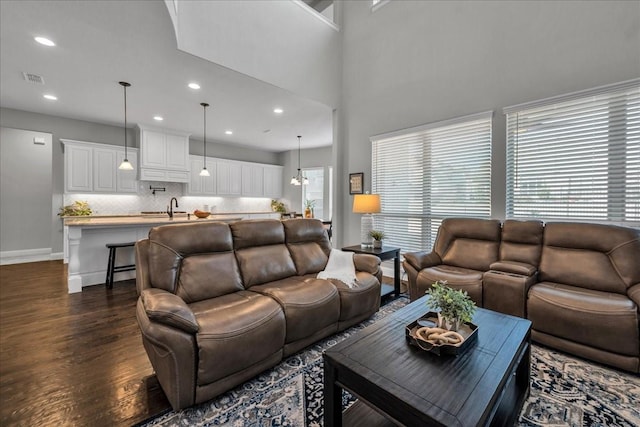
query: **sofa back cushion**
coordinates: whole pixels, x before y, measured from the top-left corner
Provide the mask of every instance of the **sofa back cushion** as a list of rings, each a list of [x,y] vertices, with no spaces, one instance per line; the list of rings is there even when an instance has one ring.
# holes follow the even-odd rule
[[[285,243],[285,236],[284,227],[281,220],[245,220],[235,222],[230,224],[235,252],[244,286],[247,290],[252,286],[286,278],[296,275],[295,265]]]
[[[223,295],[243,289],[238,265],[233,250],[231,231],[227,224],[215,222],[176,224],[154,227],[149,231],[149,258],[148,263],[151,286],[166,290],[180,296],[187,304]]]
[[[328,261],[329,254],[331,250],[331,246],[321,220],[315,219],[305,219],[302,218],[283,221],[285,233],[286,244],[293,260],[298,275],[317,273],[324,269]]]
[[[434,250],[440,257],[443,263],[449,265],[483,271],[489,270],[490,264],[498,260],[501,230],[501,225],[499,220],[465,218],[447,218],[441,223],[434,246]]]
[[[625,294],[628,287],[640,282],[640,231],[630,228],[598,224],[576,223],[547,223],[544,232],[544,241],[539,271],[539,280],[576,286],[595,290]]]
[[[531,265],[537,267],[539,263],[542,249],[543,235],[544,227],[542,221],[534,220],[525,221],[511,220],[507,220],[503,222],[502,233],[502,237],[500,245],[500,261],[512,261],[526,263]]]

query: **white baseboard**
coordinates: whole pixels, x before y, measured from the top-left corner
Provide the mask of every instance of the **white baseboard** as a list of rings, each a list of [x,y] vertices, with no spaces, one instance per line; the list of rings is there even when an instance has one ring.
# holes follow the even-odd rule
[[[9,251],[4,251],[0,252],[0,265],[4,265],[24,263],[43,261],[48,261],[54,259],[63,259],[61,258],[53,258],[52,255],[51,248],[36,248],[38,249],[33,249]]]

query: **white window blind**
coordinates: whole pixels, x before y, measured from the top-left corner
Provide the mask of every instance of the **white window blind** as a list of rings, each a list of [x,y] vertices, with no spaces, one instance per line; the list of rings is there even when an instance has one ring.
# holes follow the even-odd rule
[[[487,112],[372,137],[372,192],[381,195],[381,213],[374,216],[374,227],[385,232],[385,244],[401,247],[403,251],[414,251],[431,248],[441,221],[447,217],[489,217],[491,213],[491,112]]]
[[[507,119],[507,217],[610,222],[634,226],[640,225],[640,79],[532,103],[505,108]]]

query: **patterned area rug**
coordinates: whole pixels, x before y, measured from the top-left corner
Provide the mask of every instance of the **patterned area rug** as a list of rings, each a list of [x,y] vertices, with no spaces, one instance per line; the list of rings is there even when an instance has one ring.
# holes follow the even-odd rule
[[[267,372],[211,401],[180,411],[172,411],[144,423],[140,426],[219,426],[242,427],[248,426],[267,427],[283,426],[300,427],[321,427],[323,423],[323,374],[322,351],[409,303],[406,298],[400,298],[380,308],[379,312],[366,322],[315,344],[302,352],[288,358]],[[522,410],[519,422],[519,426],[640,426],[640,378],[636,376],[571,357],[539,346],[534,345],[532,350],[531,371],[531,393]],[[356,400],[345,391],[342,403],[347,406]]]

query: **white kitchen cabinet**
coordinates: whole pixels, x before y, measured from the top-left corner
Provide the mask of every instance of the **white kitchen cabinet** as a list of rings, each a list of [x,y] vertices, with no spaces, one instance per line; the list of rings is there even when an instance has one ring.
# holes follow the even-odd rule
[[[124,151],[123,147],[87,142],[61,139],[64,145],[65,193],[137,193],[136,169],[137,165],[137,149],[128,149],[128,159],[134,167],[134,171],[122,171],[117,168],[124,158]]]
[[[104,192],[111,193],[116,191],[116,185],[117,167],[116,162],[117,158],[115,150],[111,149],[93,148],[93,162],[92,166],[93,172],[93,192]]]
[[[263,176],[264,168],[261,164],[243,163],[242,166],[242,196],[253,197],[261,197],[264,195]]]
[[[206,165],[210,175],[205,177],[199,175],[203,166],[203,160],[202,156],[190,156],[190,178],[187,189],[187,193],[190,195],[196,195],[213,196],[217,195],[216,188],[216,169],[217,165],[215,160],[211,158],[207,158]]]
[[[242,180],[242,170],[241,163],[239,162],[228,160],[222,160],[218,159],[216,162],[216,193],[220,196],[238,196],[242,194],[242,188],[241,184]]]
[[[270,198],[275,199],[282,197],[283,177],[283,166],[278,166],[264,165],[264,173],[263,184],[264,190],[263,195]]]
[[[65,145],[64,148],[65,187],[65,192],[93,192],[93,149],[89,146],[84,146],[66,143],[62,140]]]
[[[170,130],[149,127],[142,125],[138,125],[139,130],[140,152],[140,180],[148,180],[189,183],[190,177],[189,134]]]

